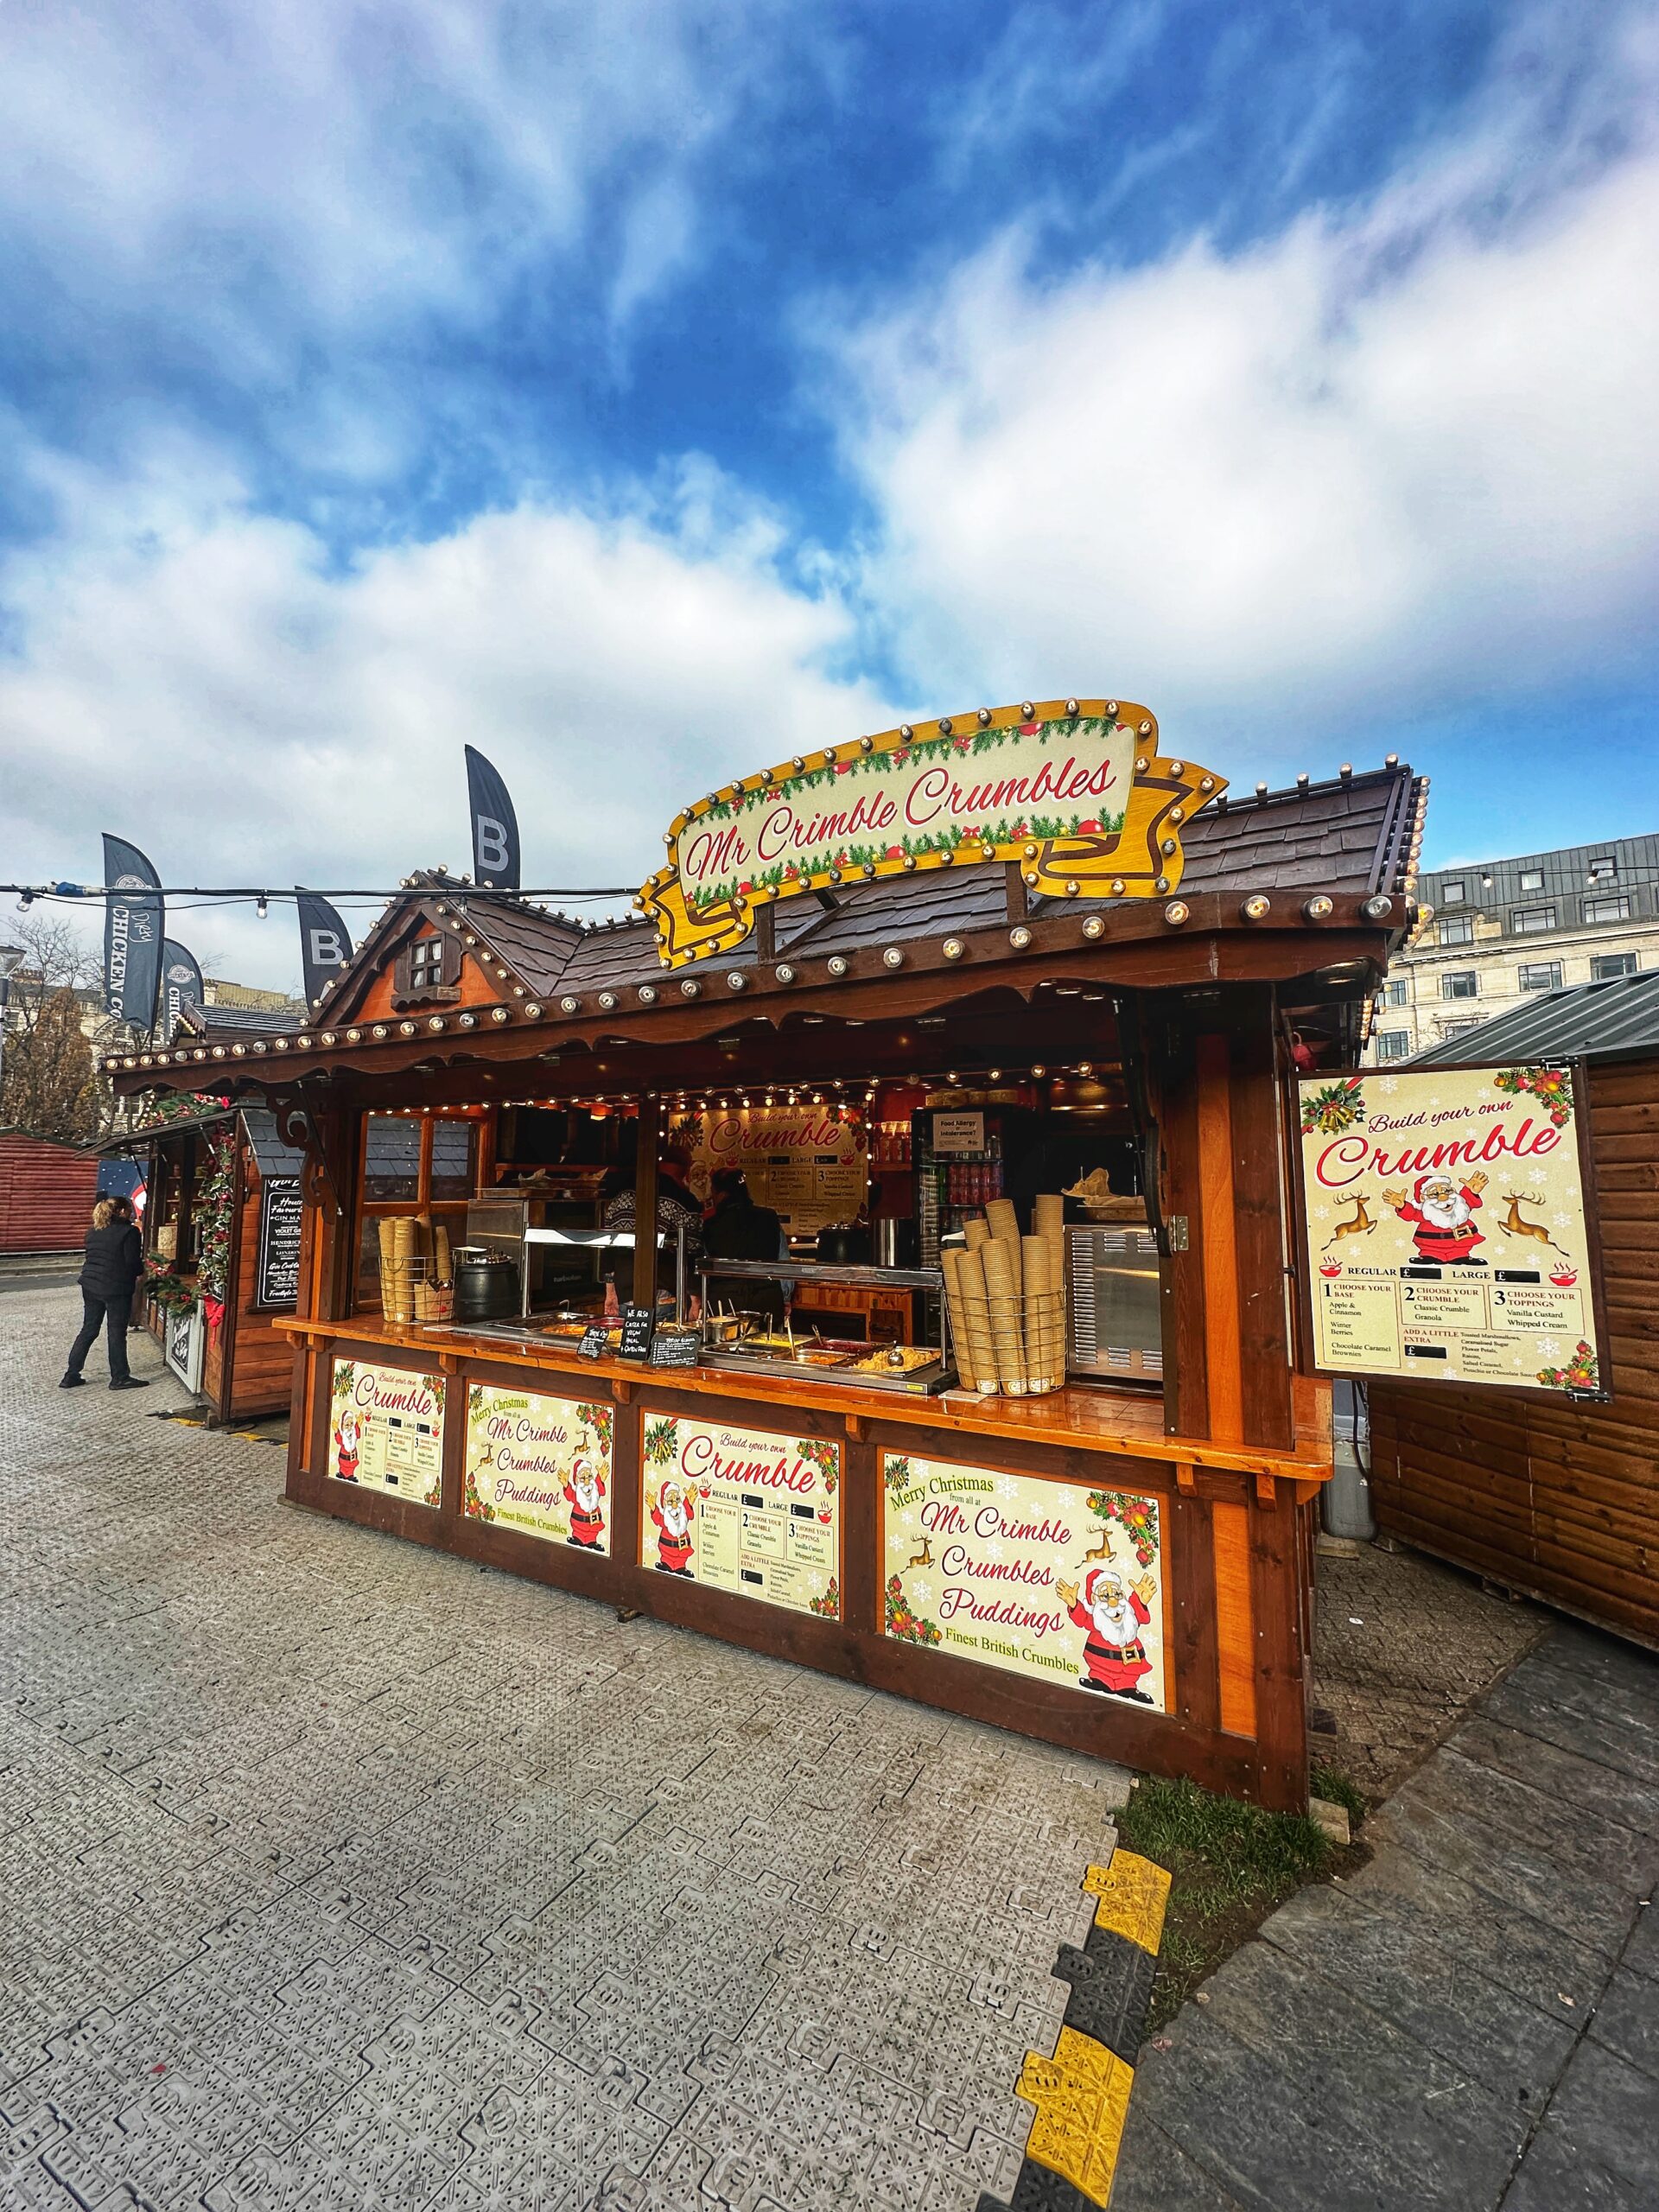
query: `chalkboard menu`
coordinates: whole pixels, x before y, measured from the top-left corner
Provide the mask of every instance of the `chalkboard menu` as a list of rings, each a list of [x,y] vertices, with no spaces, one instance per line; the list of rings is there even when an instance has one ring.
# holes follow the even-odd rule
[[[621,1338],[618,1351],[620,1357],[643,1361],[650,1358],[655,1326],[655,1318],[652,1307],[631,1304],[624,1306]]]
[[[700,1330],[695,1327],[671,1327],[658,1330],[652,1345],[649,1362],[655,1367],[695,1367],[700,1363],[702,1348]]]
[[[268,1174],[262,1179],[254,1305],[261,1309],[294,1309],[297,1302],[302,1204],[299,1177]]]

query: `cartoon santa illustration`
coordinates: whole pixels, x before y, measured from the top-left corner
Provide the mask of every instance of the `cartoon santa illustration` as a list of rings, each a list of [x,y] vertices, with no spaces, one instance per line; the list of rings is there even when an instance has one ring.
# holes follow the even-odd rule
[[[599,1550],[604,1525],[602,1505],[607,1486],[587,1455],[578,1455],[573,1464],[571,1478],[563,1484],[563,1494],[570,1511],[570,1529],[567,1542],[576,1548]]]
[[[350,1483],[357,1482],[360,1452],[361,1422],[355,1410],[348,1405],[342,1412],[334,1432],[336,1452],[336,1472],[339,1479]]]
[[[1079,1681],[1083,1688],[1151,1706],[1156,1700],[1136,1685],[1153,1668],[1140,1633],[1151,1618],[1151,1602],[1157,1588],[1153,1575],[1146,1573],[1127,1588],[1122,1573],[1104,1566],[1090,1571],[1080,1592],[1077,1585],[1058,1582],[1055,1588],[1072,1623],[1087,1632]]]
[[[1480,1194],[1488,1180],[1483,1173],[1474,1172],[1460,1187],[1446,1173],[1432,1171],[1419,1176],[1409,1196],[1403,1186],[1385,1187],[1382,1197],[1402,1221],[1413,1226],[1413,1239],[1419,1258],[1437,1264],[1487,1264],[1474,1249],[1485,1240],[1471,1217],[1482,1205]]]
[[[693,1498],[678,1483],[670,1478],[663,1483],[650,1517],[658,1530],[658,1570],[692,1579],[689,1565],[693,1542],[691,1525],[696,1515]]]

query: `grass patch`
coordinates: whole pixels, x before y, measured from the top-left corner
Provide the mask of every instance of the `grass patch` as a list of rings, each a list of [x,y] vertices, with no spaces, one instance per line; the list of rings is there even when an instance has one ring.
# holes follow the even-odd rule
[[[1299,1888],[1354,1862],[1355,1853],[1341,1852],[1306,1816],[1273,1813],[1203,1790],[1188,1780],[1142,1777],[1116,1820],[1119,1842],[1169,1870],[1173,1878],[1160,1963],[1147,2026],[1149,2034],[1163,2025],[1223,1959],[1251,1935],[1272,1910]],[[1321,1769],[1325,1783],[1340,1782],[1345,1795],[1316,1783],[1316,1794],[1363,1810],[1363,1798],[1351,1783]]]
[[[1314,1761],[1310,1768],[1310,1788],[1313,1795],[1340,1806],[1348,1812],[1351,1824],[1357,1827],[1368,1808],[1368,1800],[1363,1791],[1346,1775],[1323,1762]]]

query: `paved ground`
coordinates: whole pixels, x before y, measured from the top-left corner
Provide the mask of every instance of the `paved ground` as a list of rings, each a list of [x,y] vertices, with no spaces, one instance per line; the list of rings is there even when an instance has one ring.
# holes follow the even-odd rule
[[[1310,1888],[1283,1906],[1141,2056],[1111,2212],[1652,2212],[1659,2203],[1659,1662],[1588,1631],[1559,1626],[1520,1663],[1366,1824],[1374,1861],[1344,1885]]]
[[[1547,1635],[1554,1617],[1541,1608],[1484,1591],[1478,1580],[1412,1553],[1363,1544],[1352,1557],[1322,1555],[1319,1560],[1312,1752],[1338,1768],[1375,1800],[1389,1794],[1452,1729],[1468,1706]]]
[[[1122,1773],[876,1695],[280,1505],[270,1448],[152,1418],[185,1396],[168,1377],[141,1395],[54,1389],[79,1301],[61,1290],[7,1299],[0,1337],[0,2202],[9,2205],[267,2212],[292,2208],[715,2208],[759,2212],[850,2206],[970,2212],[981,2191],[1012,2189],[1032,2113],[1012,2093],[1027,2050],[1052,2050],[1069,1993],[1050,1968],[1091,1920],[1082,1871],[1109,1854]],[[137,1338],[137,1371],[161,1374],[154,1346]]]

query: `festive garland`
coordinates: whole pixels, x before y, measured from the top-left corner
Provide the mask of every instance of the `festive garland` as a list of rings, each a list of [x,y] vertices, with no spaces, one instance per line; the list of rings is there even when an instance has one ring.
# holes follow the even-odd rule
[[[1090,1510],[1104,1525],[1117,1521],[1131,1541],[1140,1565],[1145,1569],[1156,1557],[1158,1549],[1157,1505],[1130,1494],[1103,1491],[1089,1493],[1087,1503]]]
[[[1300,1127],[1303,1135],[1315,1132],[1335,1135],[1354,1126],[1365,1114],[1361,1076],[1354,1076],[1332,1084],[1302,1098]]]
[[[817,1615],[836,1618],[840,1618],[840,1596],[838,1579],[831,1574],[823,1597],[816,1597],[809,1600],[809,1611]]]
[[[194,1197],[194,1210],[199,1233],[197,1287],[211,1326],[217,1326],[228,1294],[234,1196],[236,1145],[233,1131],[222,1128],[206,1137],[211,1165]]]
[[[942,1632],[932,1620],[915,1614],[904,1592],[900,1576],[895,1573],[887,1581],[885,1590],[885,1632],[891,1637],[925,1646],[938,1645],[942,1641]]]
[[[1493,1077],[1494,1088],[1513,1096],[1532,1095],[1546,1108],[1555,1128],[1564,1127],[1571,1114],[1573,1103],[1571,1074],[1567,1069],[1532,1065],[1510,1067],[1499,1072]]]
[[[193,1310],[197,1301],[196,1287],[169,1270],[148,1273],[143,1279],[143,1287],[149,1304],[159,1310],[168,1314],[183,1314]]]
[[[1586,1341],[1580,1340],[1568,1364],[1564,1368],[1546,1368],[1539,1372],[1537,1379],[1541,1385],[1573,1391],[1592,1391],[1599,1388],[1599,1363],[1596,1353]]]

